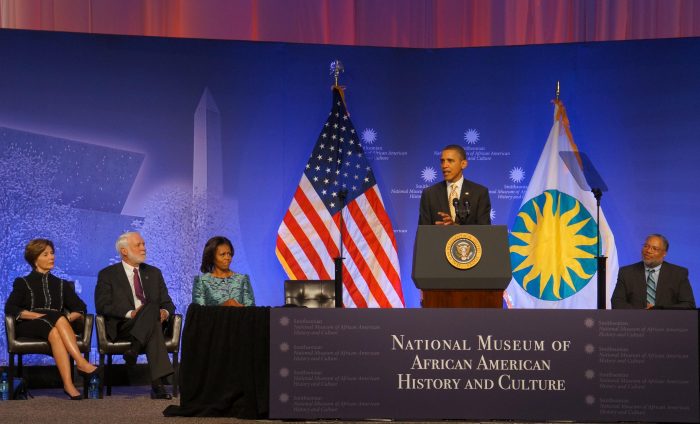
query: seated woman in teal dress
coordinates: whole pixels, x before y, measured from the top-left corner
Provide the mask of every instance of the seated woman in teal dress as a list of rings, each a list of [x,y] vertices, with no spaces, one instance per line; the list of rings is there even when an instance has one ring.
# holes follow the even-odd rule
[[[255,306],[253,290],[248,275],[237,273],[231,270],[230,266],[234,252],[232,244],[227,238],[220,236],[209,239],[204,248],[200,270],[203,274],[195,277],[193,288],[193,303],[206,306]]]

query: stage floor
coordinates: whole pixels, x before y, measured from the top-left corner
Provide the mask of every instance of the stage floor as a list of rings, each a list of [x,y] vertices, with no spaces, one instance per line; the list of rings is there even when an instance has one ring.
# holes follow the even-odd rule
[[[151,400],[149,394],[150,386],[131,386],[129,387],[113,387],[113,396],[100,400],[69,401],[60,389],[40,389],[30,390],[35,397],[25,401],[0,402],[0,421],[4,423],[22,424],[97,423],[103,424],[118,423],[130,424],[139,423],[166,423],[170,424],[191,423],[243,423],[252,421],[232,418],[190,417],[164,417],[162,412],[169,404],[177,404],[180,400],[165,401]],[[305,421],[311,423],[334,422],[332,421]],[[261,422],[284,422],[273,420],[257,420]],[[450,420],[436,423],[455,423],[460,422]],[[495,420],[483,423],[498,424]],[[514,421],[508,421],[507,424],[519,424]],[[388,421],[363,421],[366,422],[393,422]],[[480,423],[480,421],[467,421],[471,423]],[[406,421],[392,421],[400,424]],[[293,421],[298,424],[304,421]],[[411,421],[412,424],[420,421]]]

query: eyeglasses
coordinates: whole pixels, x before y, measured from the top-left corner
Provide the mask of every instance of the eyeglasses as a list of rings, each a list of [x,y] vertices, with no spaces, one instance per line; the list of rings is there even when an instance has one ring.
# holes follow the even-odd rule
[[[657,253],[663,249],[660,247],[647,244],[643,244],[642,246],[645,251],[647,249],[655,253]]]

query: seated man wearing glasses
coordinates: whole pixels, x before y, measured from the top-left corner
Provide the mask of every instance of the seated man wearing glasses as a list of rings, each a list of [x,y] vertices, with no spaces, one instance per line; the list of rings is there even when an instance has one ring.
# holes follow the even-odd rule
[[[688,277],[688,269],[663,261],[669,249],[669,242],[662,234],[652,234],[647,237],[642,247],[642,261],[619,269],[617,283],[611,299],[612,309],[692,309],[696,307],[692,290]]]

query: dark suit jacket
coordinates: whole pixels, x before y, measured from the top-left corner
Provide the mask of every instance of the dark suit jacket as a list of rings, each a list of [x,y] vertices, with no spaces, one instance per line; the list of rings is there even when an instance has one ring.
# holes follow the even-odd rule
[[[476,224],[483,225],[490,225],[491,221],[490,216],[491,206],[489,194],[487,188],[474,182],[464,179],[460,195],[460,199],[466,198],[470,204],[470,214],[465,224],[470,225]],[[430,225],[442,220],[438,212],[450,213],[447,191],[447,184],[444,180],[423,190],[420,202],[420,206],[419,225]]]
[[[682,267],[663,261],[657,281],[656,300],[655,307],[664,308],[694,309],[696,306],[689,280],[687,268]],[[642,261],[619,269],[617,283],[611,299],[612,309],[646,309],[646,281],[645,268]]]
[[[132,290],[122,263],[120,262],[103,269],[99,272],[95,292],[95,303],[97,314],[105,315],[105,322],[108,335],[113,341],[117,336],[119,323],[126,321],[125,315],[131,310],[135,309]],[[144,263],[139,266],[139,273],[142,285],[147,302],[159,304],[161,309],[167,310],[172,317],[175,307],[168,293],[161,271],[157,268]]]

